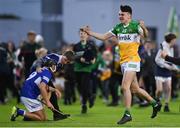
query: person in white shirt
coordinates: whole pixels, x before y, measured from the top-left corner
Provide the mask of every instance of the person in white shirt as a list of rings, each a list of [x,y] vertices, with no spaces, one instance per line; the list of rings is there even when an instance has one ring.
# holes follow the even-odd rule
[[[156,84],[156,98],[159,99],[161,98],[163,92],[164,92],[165,104],[164,108],[164,112],[170,112],[169,105],[168,105],[170,100],[171,94],[171,83],[172,85],[171,71],[174,71],[178,69],[177,66],[169,62],[164,60],[161,56],[161,52],[162,50],[166,51],[168,55],[173,57],[174,56],[173,53],[174,52],[173,47],[176,42],[176,35],[172,33],[169,33],[164,36],[165,41],[161,44],[161,50],[160,48],[156,56],[155,61],[157,65],[155,76]]]

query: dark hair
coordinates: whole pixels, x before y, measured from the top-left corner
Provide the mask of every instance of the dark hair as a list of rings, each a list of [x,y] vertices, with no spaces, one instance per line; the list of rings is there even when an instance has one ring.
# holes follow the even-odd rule
[[[73,51],[69,50],[67,51],[65,51],[63,55],[70,61],[74,61],[75,57],[75,55]]]
[[[27,36],[32,35],[36,35],[36,32],[31,30],[31,32],[30,30],[27,34]]]
[[[172,42],[170,41],[177,38],[176,35],[172,33],[167,33],[169,34],[165,34],[164,38],[167,43],[168,43]]]
[[[132,8],[128,5],[122,5],[121,4],[120,9],[122,12],[127,12],[131,14],[132,16]]]

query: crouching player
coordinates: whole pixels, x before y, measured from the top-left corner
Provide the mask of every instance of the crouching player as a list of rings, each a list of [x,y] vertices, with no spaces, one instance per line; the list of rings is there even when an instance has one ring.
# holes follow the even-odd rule
[[[57,72],[61,70],[63,67],[63,65],[67,64],[74,61],[74,52],[70,50],[66,50],[63,54],[64,55],[61,55],[54,53],[47,54],[47,49],[41,48],[37,50],[36,49],[36,53],[35,51],[37,58],[37,59],[33,64],[31,68],[31,72],[38,71],[36,72],[41,72],[43,66],[46,61],[46,60],[50,59],[55,61],[57,64]],[[65,119],[69,117],[71,115],[69,114],[65,114],[61,111],[59,106],[58,103],[58,99],[55,93],[56,92],[52,92],[51,94],[50,101],[52,105],[53,105],[55,109],[61,112],[62,113],[60,113],[56,111],[52,111],[53,113],[53,120],[56,121]],[[48,84],[48,86],[53,87],[51,88],[55,88],[55,87],[52,80],[50,80]],[[28,121],[29,120],[28,118],[24,118],[24,121]]]
[[[49,86],[48,87],[48,83],[53,77],[53,73],[57,72],[56,71],[56,66],[57,66],[56,62],[50,59],[45,62],[44,66],[41,72],[36,72],[36,71],[30,74],[28,78],[25,81],[21,90],[21,100],[24,105],[28,111],[26,111],[15,106],[12,108],[11,121],[15,121],[15,119],[19,116],[23,116],[28,118],[32,120],[33,121],[43,121],[47,120],[47,119],[43,105],[41,101],[37,99],[40,94],[42,98],[44,103],[46,104],[46,106],[52,110],[54,110],[54,107],[49,100],[48,92],[53,92],[53,90],[56,94],[58,98],[59,97],[61,96],[61,93],[56,89]]]

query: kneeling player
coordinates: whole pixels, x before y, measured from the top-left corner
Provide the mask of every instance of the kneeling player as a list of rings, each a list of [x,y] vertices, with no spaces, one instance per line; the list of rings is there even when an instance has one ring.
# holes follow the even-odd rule
[[[56,72],[56,67],[57,63],[50,59],[45,63],[44,69],[43,67],[42,72],[35,72],[31,73],[27,79],[25,81],[21,90],[21,100],[24,105],[28,111],[27,113],[26,111],[16,107],[15,106],[12,108],[11,121],[15,121],[16,117],[21,116],[27,117],[33,121],[43,121],[47,120],[47,119],[42,102],[37,99],[40,94],[44,101],[44,102],[47,106],[49,108],[53,110],[55,109],[49,100],[48,93],[49,92],[55,91],[57,96],[60,97],[61,95],[61,94],[58,90],[48,86],[48,82],[53,78],[53,73]]]

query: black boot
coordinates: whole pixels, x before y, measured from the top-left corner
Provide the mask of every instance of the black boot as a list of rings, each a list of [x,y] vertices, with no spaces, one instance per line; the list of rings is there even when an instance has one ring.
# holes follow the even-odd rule
[[[60,120],[62,120],[67,118],[71,115],[69,114],[63,114],[62,111],[60,111],[58,104],[57,97],[55,93],[56,92],[52,92],[50,99],[50,101],[54,107],[57,111],[53,111],[53,118],[55,121]],[[59,112],[60,113],[57,112],[58,110]]]
[[[82,105],[82,108],[81,113],[83,114],[87,113],[87,106],[86,105]]]
[[[130,114],[124,114],[120,121],[117,122],[117,124],[123,124],[127,122],[132,121],[132,118]]]
[[[167,102],[164,107],[164,112],[170,112],[169,106]]]
[[[162,105],[160,101],[157,101],[155,105],[153,107],[153,112],[151,116],[151,118],[155,118],[157,115],[157,114],[161,109]]]
[[[63,114],[57,113],[59,114],[55,114],[53,117],[54,121],[62,120],[67,118],[71,115],[69,114],[65,114],[61,113]]]

